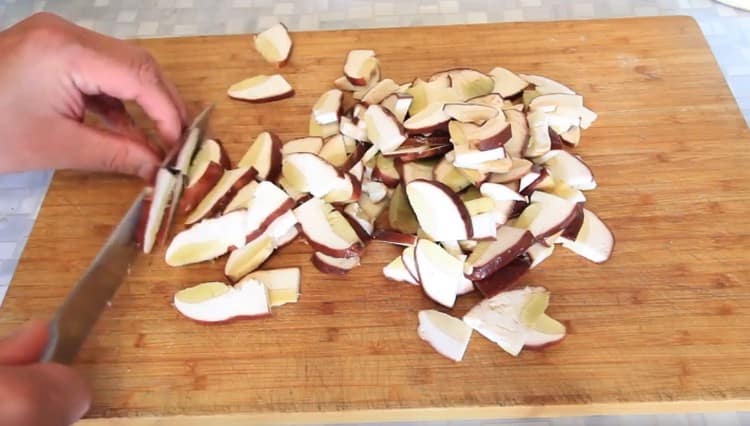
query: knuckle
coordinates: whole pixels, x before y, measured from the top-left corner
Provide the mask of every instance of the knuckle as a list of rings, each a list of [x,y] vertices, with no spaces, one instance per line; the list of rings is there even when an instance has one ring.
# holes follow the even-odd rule
[[[48,25],[52,23],[56,23],[61,21],[60,17],[52,13],[44,11],[40,11],[33,14],[28,18],[28,21],[34,24],[41,25],[41,26]]]
[[[138,80],[146,84],[154,84],[158,82],[159,78],[159,69],[158,64],[151,54],[144,50],[139,50],[137,54],[134,56],[133,63],[133,67],[135,70]]]
[[[127,145],[124,144],[114,147],[108,157],[104,159],[104,166],[106,170],[117,172],[130,172],[132,168],[130,151]]]
[[[45,12],[39,12],[30,18],[25,40],[29,45],[37,47],[43,47],[58,46],[64,44],[69,41],[70,37],[68,32],[62,24],[60,18],[55,15]]]

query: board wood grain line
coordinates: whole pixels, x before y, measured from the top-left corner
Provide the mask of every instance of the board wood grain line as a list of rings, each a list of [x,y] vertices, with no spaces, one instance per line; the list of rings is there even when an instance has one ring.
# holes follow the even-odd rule
[[[212,327],[185,320],[170,306],[173,292],[198,282],[222,279],[223,260],[176,269],[163,263],[164,249],[137,259],[129,276],[83,348],[75,367],[90,380],[96,396],[86,425],[178,425],[348,422],[736,410],[750,409],[750,334],[749,247],[750,243],[750,132],[696,23],[688,17],[651,18],[294,33],[294,55],[281,71],[296,89],[296,97],[270,104],[252,105],[227,99],[227,86],[254,74],[278,72],[254,53],[249,35],[140,40],[135,42],[152,51],[195,112],[210,101],[216,103],[209,133],[222,139],[232,160],[237,161],[260,131],[273,130],[284,140],[306,135],[312,103],[341,74],[345,55],[352,48],[375,48],[386,76],[402,83],[448,68],[467,65],[485,71],[497,66],[557,79],[582,94],[599,118],[575,150],[592,168],[600,187],[587,194],[587,205],[608,223],[618,239],[612,260],[596,266],[562,248],[521,282],[551,288],[551,314],[565,323],[570,333],[563,343],[543,352],[526,351],[514,359],[475,332],[463,363],[444,360],[416,336],[417,310],[436,307],[417,288],[384,280],[380,269],[400,252],[385,244],[370,244],[360,267],[344,278],[322,275],[310,265],[311,249],[301,242],[292,243],[270,259],[266,267],[302,266],[301,303],[275,309],[271,318]],[[94,256],[142,185],[137,179],[59,171],[54,178],[0,314],[0,332],[7,332],[29,318],[50,316]],[[480,299],[476,293],[460,298],[452,313],[460,317]],[[153,132],[142,115],[133,109],[139,124]]]

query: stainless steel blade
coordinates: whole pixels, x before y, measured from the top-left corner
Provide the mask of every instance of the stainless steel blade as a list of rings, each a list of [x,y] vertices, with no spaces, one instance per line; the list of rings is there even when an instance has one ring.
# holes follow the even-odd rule
[[[189,129],[200,129],[202,134],[205,130],[206,126],[211,113],[214,107],[214,104],[211,104],[205,108],[199,115],[195,117]]]
[[[162,168],[171,166],[178,156],[181,148],[188,140],[188,139],[193,137],[200,138],[203,134],[209,118],[215,104],[210,104],[196,116],[190,126],[184,130],[180,140],[181,143],[177,145],[167,153],[161,165]]]
[[[57,311],[50,325],[50,338],[40,359],[41,362],[54,362],[68,364],[72,362],[96,321],[123,281],[138,250],[133,240],[139,221],[146,192],[142,191],[111,235],[90,266]]]

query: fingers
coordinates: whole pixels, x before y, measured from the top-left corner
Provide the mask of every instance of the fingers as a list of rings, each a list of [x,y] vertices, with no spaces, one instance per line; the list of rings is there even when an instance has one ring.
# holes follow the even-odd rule
[[[71,48],[65,49],[67,59],[65,66],[69,79],[82,94],[91,96],[104,95],[119,99],[135,101],[155,123],[160,136],[168,145],[175,145],[179,140],[183,129],[188,123],[187,109],[173,84],[165,78],[159,66],[150,53],[137,45],[100,34],[69,23],[53,15],[43,14],[35,16],[32,24],[45,28],[45,32],[55,32],[64,40],[63,45]]]
[[[9,367],[0,367],[0,412],[2,416],[0,423],[19,426],[65,426],[70,425],[79,419],[88,411],[91,401],[91,391],[86,382],[71,368],[58,364],[33,364],[33,365]]]
[[[48,329],[48,323],[39,321],[30,321],[22,326],[12,334],[0,339],[0,365],[16,365],[34,363],[38,361],[47,342],[49,334]]]
[[[183,127],[187,120],[186,108],[173,86],[165,80],[157,63],[147,51],[119,40],[106,39],[94,44],[95,48],[83,49],[74,59],[72,80],[81,92],[88,95],[104,94],[120,99],[136,101],[150,118],[154,120],[161,137],[170,144],[175,144],[179,139]],[[95,35],[101,39],[105,36]]]
[[[175,85],[168,79],[163,76],[162,75],[162,79],[169,93],[171,98],[177,107],[182,121],[182,126],[187,126],[189,123],[189,119],[187,107],[181,97]]]
[[[138,176],[147,181],[151,181],[161,162],[160,156],[146,144],[118,133],[85,125],[85,124],[67,120],[58,127],[58,134],[60,141],[75,141],[73,147],[67,146],[62,149],[73,149],[77,151],[76,155],[68,155],[64,158],[71,158],[70,163],[59,165],[60,168],[121,173]]]
[[[161,147],[155,146],[151,143],[146,135],[138,128],[130,115],[127,111],[124,104],[121,100],[105,95],[85,96],[86,109],[101,119],[103,123],[108,129],[120,134],[153,150],[160,156],[162,156]]]

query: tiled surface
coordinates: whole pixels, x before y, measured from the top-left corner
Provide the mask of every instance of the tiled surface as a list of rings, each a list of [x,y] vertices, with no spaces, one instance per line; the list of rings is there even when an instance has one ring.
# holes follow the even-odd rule
[[[30,233],[42,201],[46,192],[51,175],[49,172],[30,172],[10,175],[0,175],[0,297],[0,304],[3,300],[17,263],[27,239]]]
[[[697,19],[747,120],[750,121],[750,13],[714,3],[709,0],[459,0],[280,0],[0,0],[0,30],[37,11],[44,10],[57,13],[83,26],[119,37],[143,37],[254,32],[281,20],[292,30],[314,30],[473,23],[685,14],[693,16]],[[45,172],[0,176],[0,302],[4,296],[46,191],[51,174]],[[750,414],[725,413],[701,415],[590,417],[532,420],[498,420],[477,422],[427,423],[436,426],[518,425],[531,426],[653,425],[720,426],[750,425]]]

